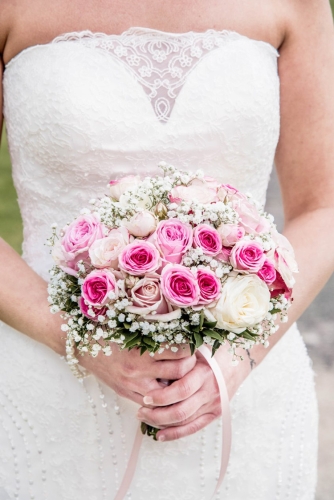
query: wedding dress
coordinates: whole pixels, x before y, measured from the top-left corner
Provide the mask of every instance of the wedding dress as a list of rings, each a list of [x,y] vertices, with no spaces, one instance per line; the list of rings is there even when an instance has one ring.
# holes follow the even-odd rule
[[[87,32],[65,34],[47,44],[28,47],[8,63],[4,75],[4,109],[15,181],[24,224],[23,257],[34,270],[47,280],[51,258],[45,243],[54,222],[61,226],[72,219],[87,202],[105,192],[108,180],[126,174],[156,175],[158,162],[163,160],[183,169],[203,169],[205,173],[253,194],[263,204],[279,134],[279,84],[276,49],[268,43],[251,39],[234,32],[213,30],[175,34],[149,29],[133,28],[118,36]],[[1,359],[0,368],[0,500],[112,500],[123,476],[138,424],[135,404],[118,396],[92,376],[79,383],[64,360],[46,347],[1,323],[0,330]],[[297,328],[293,326],[245,381],[231,402],[233,434],[232,451],[228,470],[217,499],[232,500],[314,500],[317,445],[317,412],[312,371],[306,349]],[[127,498],[134,500],[209,500],[220,466],[221,428],[217,421],[195,435],[174,442],[158,443],[145,436],[135,477]]]

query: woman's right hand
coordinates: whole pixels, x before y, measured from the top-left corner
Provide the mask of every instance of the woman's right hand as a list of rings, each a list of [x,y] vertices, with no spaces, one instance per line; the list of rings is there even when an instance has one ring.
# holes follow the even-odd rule
[[[95,359],[88,355],[79,358],[80,365],[85,368],[114,390],[119,395],[144,406],[143,397],[149,392],[156,389],[160,389],[165,384],[159,381],[160,379],[165,380],[177,380],[182,378],[193,369],[196,363],[196,356],[191,356],[189,347],[179,347],[177,352],[173,352],[169,349],[160,354],[156,353],[152,358],[147,352],[141,355],[139,349],[125,350],[121,350],[117,344],[111,344],[112,352],[111,356],[106,356],[101,352]]]

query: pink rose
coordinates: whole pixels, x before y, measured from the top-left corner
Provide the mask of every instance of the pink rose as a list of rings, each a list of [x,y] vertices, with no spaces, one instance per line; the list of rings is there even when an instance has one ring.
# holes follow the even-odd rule
[[[217,259],[227,263],[231,262],[230,261],[230,257],[232,249],[233,248],[229,247],[222,246],[220,253],[216,256]]]
[[[120,228],[111,230],[107,237],[95,241],[91,246],[89,250],[89,257],[94,267],[98,268],[111,267],[117,270],[118,266],[118,257],[121,252],[129,242],[129,234],[126,228],[120,227]]]
[[[271,260],[266,259],[262,267],[258,272],[257,274],[267,285],[271,285],[276,279],[276,272],[274,264],[270,261]]]
[[[203,180],[199,179],[195,179],[186,186],[182,185],[174,187],[171,191],[169,197],[170,201],[173,202],[178,203],[182,200],[187,202],[191,202],[195,200],[200,203],[204,204],[213,202],[216,198],[216,189],[211,187]]]
[[[220,201],[225,201],[226,197],[230,200],[247,200],[247,197],[237,189],[232,186],[229,184],[223,184],[218,187],[217,194],[217,196]]]
[[[77,276],[78,272],[77,265],[80,260],[83,260],[85,264],[90,265],[90,263],[87,254],[85,252],[76,256],[72,254],[69,255],[67,252],[65,252],[60,241],[58,239],[52,249],[52,256],[57,266],[58,266],[66,273],[70,275]]]
[[[76,275],[78,261],[81,260],[88,262],[88,250],[95,240],[103,238],[103,226],[97,217],[92,214],[86,214],[79,217],[64,229],[64,235],[61,240],[61,249],[67,268],[63,270],[71,274]]]
[[[82,313],[88,318],[93,321],[97,322],[100,315],[105,316],[108,309],[107,307],[100,307],[102,308],[95,307],[91,305],[86,304],[86,303],[82,296],[79,301],[79,306]]]
[[[130,175],[122,177],[118,180],[113,180],[109,182],[110,190],[110,195],[114,200],[118,201],[123,193],[130,189],[134,189],[140,185],[141,181],[140,176]]]
[[[167,262],[176,263],[180,263],[185,252],[191,247],[193,238],[192,229],[191,224],[186,224],[176,219],[169,219],[167,220],[160,221],[154,234],[150,237],[150,241],[152,241],[159,250]]]
[[[287,300],[290,300],[292,296],[292,289],[287,286],[282,278],[282,277],[278,271],[276,274],[276,279],[269,288],[270,288],[270,294],[273,299],[279,295],[283,294]]]
[[[215,273],[209,269],[198,269],[197,274],[197,279],[200,291],[200,298],[198,304],[200,305],[209,304],[215,301],[219,297],[221,290],[221,284],[220,280],[216,277]]]
[[[275,241],[278,246],[275,250],[275,258],[277,263],[276,267],[284,281],[289,289],[292,288],[295,283],[295,278],[293,277],[293,273],[298,273],[298,266],[296,262],[293,247],[285,236],[279,233],[274,234]]]
[[[132,289],[130,293],[133,305],[127,306],[126,311],[132,313],[139,314],[143,316],[154,312],[158,314],[166,314],[173,310],[166,300],[161,291],[160,281],[160,277],[157,273],[146,274],[146,276],[138,281]]]
[[[266,232],[270,230],[270,224],[269,220],[264,217],[260,215],[259,211],[253,203],[247,199],[240,199],[231,203],[234,209],[238,214],[240,218],[240,223],[248,233],[258,233]]]
[[[156,228],[158,221],[156,217],[150,212],[146,210],[144,210],[137,213],[128,221],[124,221],[123,224],[128,230],[131,235],[138,237],[146,237],[153,233]]]
[[[203,179],[204,180],[206,185],[211,188],[215,190],[220,186],[219,182],[213,177],[209,176],[204,176]]]
[[[200,296],[200,289],[196,278],[188,268],[178,264],[169,264],[162,270],[161,279],[161,288],[164,295],[170,302],[172,304],[179,307],[184,307],[196,305],[198,303]]]
[[[95,306],[102,306],[115,301],[118,297],[118,290],[115,277],[113,273],[105,268],[100,270],[95,270],[88,274],[84,280],[81,291],[82,291],[82,296],[86,303]]]
[[[241,226],[229,224],[221,224],[217,229],[217,230],[220,235],[222,239],[222,244],[227,247],[233,246],[235,244],[244,237],[245,233],[245,229]]]
[[[67,253],[75,255],[87,251],[95,240],[103,237],[103,226],[97,217],[92,214],[86,214],[79,217],[74,221],[65,229],[65,233],[61,241],[63,248]]]
[[[266,258],[262,246],[258,242],[252,241],[246,240],[248,241],[243,240],[238,242],[232,249],[230,257],[230,262],[234,268],[243,271],[247,271],[257,273],[262,267]]]
[[[150,242],[142,240],[135,240],[135,241],[126,246],[119,256],[119,265],[120,269],[132,275],[139,276],[156,271],[161,265],[161,259],[157,248]]]
[[[207,224],[200,224],[194,229],[193,240],[193,246],[201,248],[203,250],[204,254],[214,256],[218,254],[221,250],[222,246],[222,240],[220,235],[216,229],[211,226]]]

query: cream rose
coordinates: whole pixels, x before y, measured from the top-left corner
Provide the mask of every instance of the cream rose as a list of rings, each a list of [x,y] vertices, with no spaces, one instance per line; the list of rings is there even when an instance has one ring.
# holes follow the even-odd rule
[[[137,213],[128,221],[124,221],[123,224],[128,230],[131,235],[138,237],[144,237],[148,236],[153,233],[156,228],[158,221],[156,217],[150,212],[146,210],[144,210]]]
[[[257,275],[250,275],[229,277],[222,286],[222,294],[216,306],[210,311],[217,321],[217,327],[223,329],[236,333],[241,333],[249,327],[251,327],[263,320],[268,312],[270,300],[270,293],[266,284]]]
[[[170,197],[170,201],[177,203],[182,200],[186,201],[191,202],[195,200],[200,203],[210,203],[214,201],[216,197],[216,189],[212,188],[211,185],[206,183],[205,180],[195,179],[186,186],[183,185],[175,187],[171,190]]]
[[[89,257],[94,267],[99,268],[111,267],[117,270],[118,266],[118,257],[123,249],[124,249],[129,242],[129,234],[126,228],[120,227],[120,228],[111,230],[107,237],[95,241],[89,249]]]
[[[119,201],[120,198],[127,190],[137,188],[141,183],[140,176],[136,175],[128,175],[130,176],[125,176],[118,180],[113,180],[109,182],[110,195],[114,200]]]

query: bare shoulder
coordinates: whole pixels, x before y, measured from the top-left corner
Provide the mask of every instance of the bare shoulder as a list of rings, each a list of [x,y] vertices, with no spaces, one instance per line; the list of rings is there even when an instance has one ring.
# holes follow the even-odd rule
[[[9,33],[13,17],[14,6],[14,2],[10,0],[0,0],[0,54],[3,54],[4,49]]]

